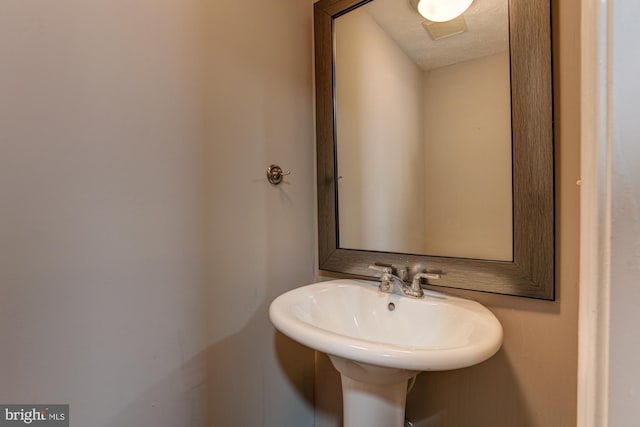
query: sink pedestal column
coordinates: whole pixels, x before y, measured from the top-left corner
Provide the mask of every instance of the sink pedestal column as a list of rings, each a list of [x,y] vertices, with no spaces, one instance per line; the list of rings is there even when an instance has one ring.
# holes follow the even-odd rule
[[[369,384],[357,381],[342,375],[343,407],[343,413],[344,427],[403,427],[404,423],[407,386],[407,380],[394,384]]]
[[[408,379],[419,373],[415,371],[370,365],[330,355],[330,359],[341,375],[343,398],[344,427],[404,427],[404,419]]]

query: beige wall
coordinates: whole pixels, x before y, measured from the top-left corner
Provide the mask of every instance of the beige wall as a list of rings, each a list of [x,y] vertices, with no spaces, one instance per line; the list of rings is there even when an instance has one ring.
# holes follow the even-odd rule
[[[457,257],[504,260],[512,260],[512,202],[510,65],[508,51],[424,72],[423,89],[424,180],[423,191],[425,195],[424,219],[426,240],[423,253]],[[446,185],[441,184],[446,178]]]
[[[312,2],[296,0],[260,1],[208,0],[207,68],[209,72],[207,121],[209,133],[205,155],[207,204],[208,282],[206,304],[209,315],[208,379],[215,398],[208,404],[213,417],[210,426],[266,426],[309,427],[313,425],[313,352],[274,332],[268,318],[268,306],[279,293],[312,282],[315,270],[314,207],[314,166],[312,54]],[[266,167],[275,162],[291,173],[280,186],[274,187],[266,181]]]
[[[477,300],[491,309],[501,321],[505,335],[503,347],[493,358],[477,366],[457,371],[425,373],[420,375],[414,390],[408,397],[407,414],[420,427],[458,427],[463,426],[486,427],[573,427],[576,423],[578,269],[579,239],[579,192],[576,182],[579,178],[580,114],[579,90],[580,42],[579,38],[580,0],[554,1],[554,76],[555,80],[557,228],[557,300],[553,302],[461,291],[454,293]],[[339,379],[325,357],[320,356],[317,371],[317,427],[333,427],[339,425]]]
[[[161,0],[6,0],[0,3],[0,322],[0,403],[70,403],[72,425],[89,427],[156,426],[313,426],[313,353],[276,334],[267,318],[267,306],[276,295],[314,279],[312,76],[311,63],[311,1]],[[265,168],[274,161],[293,172],[282,186],[274,188],[265,181]]]
[[[421,121],[422,102],[421,93],[422,72],[365,10],[366,6],[336,19],[335,28],[336,48],[337,146],[338,164],[338,203],[340,223],[339,247],[357,249],[380,250],[395,248],[399,252],[424,252],[424,194],[421,184],[424,180],[423,151]]]

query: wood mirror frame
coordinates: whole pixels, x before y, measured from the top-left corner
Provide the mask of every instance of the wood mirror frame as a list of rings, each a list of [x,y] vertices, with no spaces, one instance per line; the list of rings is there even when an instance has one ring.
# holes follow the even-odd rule
[[[367,267],[374,263],[407,269],[442,273],[442,279],[430,281],[429,285],[480,291],[550,300],[555,299],[555,253],[553,108],[551,54],[551,12],[549,0],[509,0],[512,121],[513,217],[513,261],[496,261],[345,249],[339,249],[336,184],[333,25],[334,19],[372,0],[321,0],[314,4],[317,165],[319,269],[362,277],[374,277],[374,272]]]

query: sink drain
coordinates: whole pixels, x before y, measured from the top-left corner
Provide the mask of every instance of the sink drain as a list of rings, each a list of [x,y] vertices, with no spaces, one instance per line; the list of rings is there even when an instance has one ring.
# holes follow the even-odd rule
[[[390,311],[394,311],[396,307],[394,303],[393,304],[392,302],[388,304],[388,310]]]

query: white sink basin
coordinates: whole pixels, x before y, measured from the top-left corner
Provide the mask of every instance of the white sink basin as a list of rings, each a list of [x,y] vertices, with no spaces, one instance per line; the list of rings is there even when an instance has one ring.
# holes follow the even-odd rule
[[[274,300],[268,313],[275,327],[290,338],[319,351],[327,353],[336,369],[341,373],[343,394],[344,427],[403,427],[408,380],[423,371],[457,369],[477,364],[489,358],[497,352],[502,342],[502,327],[494,315],[479,303],[430,291],[418,300],[399,294],[380,293],[377,283],[352,280],[333,280],[309,285],[289,291]]]
[[[457,369],[480,363],[496,353],[502,342],[502,327],[494,315],[479,303],[434,292],[427,291],[420,300],[396,294],[389,294],[378,291],[377,283],[351,280],[335,280],[308,285],[288,292],[273,301],[270,308],[270,318],[278,330],[298,342],[325,353],[379,366],[421,371]],[[396,306],[391,311],[389,304]]]

